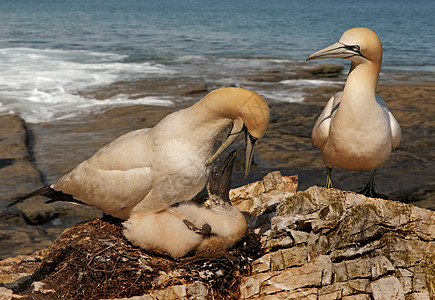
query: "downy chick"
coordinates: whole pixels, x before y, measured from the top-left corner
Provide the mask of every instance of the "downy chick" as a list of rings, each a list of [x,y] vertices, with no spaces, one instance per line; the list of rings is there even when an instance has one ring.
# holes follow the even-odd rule
[[[177,204],[157,213],[149,214],[136,214],[124,223],[124,236],[134,244],[146,250],[176,258],[182,257],[188,254],[193,254],[222,252],[232,246],[244,236],[247,226],[244,216],[231,202],[229,198],[229,193],[231,182],[232,169],[237,151],[233,151],[226,159],[224,163],[212,170],[208,178],[207,188],[210,202],[209,207],[192,201]]]

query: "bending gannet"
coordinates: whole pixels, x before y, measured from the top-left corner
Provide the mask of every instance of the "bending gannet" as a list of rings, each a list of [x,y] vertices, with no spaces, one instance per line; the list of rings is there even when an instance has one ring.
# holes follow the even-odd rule
[[[340,58],[348,59],[352,61],[347,80],[343,91],[336,94],[329,100],[313,127],[311,138],[314,146],[320,148],[327,170],[327,182],[326,187],[332,187],[331,174],[333,166],[346,170],[366,170],[375,169],[366,187],[360,192],[371,197],[384,196],[376,193],[374,189],[374,177],[376,169],[387,160],[392,150],[399,145],[401,137],[401,130],[398,123],[382,99],[375,91],[382,62],[382,44],[376,33],[366,28],[353,28],[345,32],[337,43],[311,54],[307,59]]]
[[[153,213],[164,209],[176,203],[189,200],[202,190],[206,183],[210,166],[221,153],[236,140],[240,133],[246,132],[246,159],[245,178],[249,172],[255,144],[265,133],[269,120],[269,108],[264,99],[256,93],[242,88],[223,88],[211,92],[192,106],[168,115],[152,128],[133,131],[125,134],[96,152],[93,156],[59,179],[56,183],[33,192],[13,202],[9,206],[36,195],[41,195],[51,198],[48,202],[63,200],[76,202],[99,208],[105,213],[125,220],[135,213]],[[220,133],[231,124],[232,126],[230,133],[217,151],[213,155],[213,146]]]
[[[232,246],[244,236],[247,226],[246,220],[242,214],[231,202],[229,198],[232,170],[237,151],[232,151],[221,166],[217,167],[210,173],[207,188],[209,196],[210,207],[192,201],[179,203],[159,212],[151,214],[134,214],[124,224],[123,234],[132,243],[146,250],[152,251],[158,254],[168,255],[174,258],[182,257],[188,254],[219,253]]]

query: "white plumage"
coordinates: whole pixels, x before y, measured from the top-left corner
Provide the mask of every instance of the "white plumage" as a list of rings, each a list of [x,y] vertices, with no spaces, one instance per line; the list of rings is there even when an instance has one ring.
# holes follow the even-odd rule
[[[74,201],[99,208],[105,213],[125,220],[135,213],[147,214],[162,210],[176,203],[189,200],[202,190],[206,183],[210,165],[242,132],[246,132],[246,164],[245,175],[248,173],[255,144],[265,133],[269,120],[269,108],[264,99],[256,93],[242,88],[223,88],[212,92],[190,107],[173,113],[167,116],[152,128],[133,131],[125,134],[104,147],[49,187],[42,188],[19,199],[10,205],[36,195],[48,196],[53,201],[61,200]],[[218,150],[213,155],[213,148],[218,135],[232,124],[231,132]]]
[[[392,150],[399,144],[401,137],[401,130],[398,123],[382,99],[375,91],[382,62],[382,45],[376,33],[366,28],[354,28],[345,32],[337,43],[316,52],[309,56],[307,60],[327,58],[344,58],[352,61],[350,71],[343,91],[336,94],[328,102],[314,125],[311,138],[314,146],[320,148],[324,162],[328,170],[327,187],[332,187],[332,182],[330,176],[333,167],[338,167],[347,170],[365,170],[376,169],[387,160]],[[374,172],[363,193],[371,197],[382,196],[374,191],[373,183],[374,177]]]

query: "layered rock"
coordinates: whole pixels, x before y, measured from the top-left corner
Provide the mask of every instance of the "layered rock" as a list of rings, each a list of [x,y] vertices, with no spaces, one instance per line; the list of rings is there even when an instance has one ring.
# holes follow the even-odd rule
[[[267,175],[263,180],[231,191],[231,199],[246,213],[251,229],[243,240],[222,257],[207,257],[193,258],[176,261],[168,258],[155,256],[131,245],[120,234],[121,225],[117,222],[99,219],[79,224],[68,230],[57,239],[49,249],[29,257],[18,257],[0,262],[0,277],[5,287],[0,290],[5,299],[11,299],[13,290],[20,295],[27,295],[37,299],[54,299],[60,297],[117,298],[137,296],[131,299],[213,299],[225,297],[232,299],[432,299],[435,295],[435,212],[398,202],[370,198],[351,192],[315,187],[296,193],[297,177],[285,177],[276,171]]]
[[[253,272],[250,276],[243,278],[240,288],[242,298],[249,299],[429,299],[435,295],[435,212],[393,201],[368,198],[352,192],[343,192],[339,190],[312,187],[305,191],[283,200],[277,208],[276,216],[272,220],[272,229],[267,241],[266,249],[268,253],[253,262]]]

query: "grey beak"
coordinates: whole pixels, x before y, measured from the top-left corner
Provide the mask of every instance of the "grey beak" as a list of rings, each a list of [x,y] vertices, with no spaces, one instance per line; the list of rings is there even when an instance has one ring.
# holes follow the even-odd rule
[[[333,44],[318,51],[317,51],[309,56],[306,60],[311,60],[329,58],[340,58],[347,59],[351,58],[355,56],[359,56],[364,57],[359,51],[359,47],[357,45],[353,46],[346,45],[340,42],[337,42]]]
[[[222,164],[218,166],[213,169],[209,176],[207,187],[210,195],[218,196],[218,198],[230,202],[229,196],[229,192],[231,188],[231,180],[233,167],[237,151],[235,150],[228,155],[226,159]]]
[[[236,140],[242,131],[244,127],[243,121],[240,119],[236,119],[233,124],[231,131],[226,139],[221,145],[218,149],[207,161],[207,166],[211,165],[232,143]]]
[[[246,134],[245,138],[246,144],[246,159],[245,174],[242,180],[246,179],[249,173],[253,156],[254,150],[255,145],[258,140],[258,139],[254,137],[246,130],[245,134]]]

